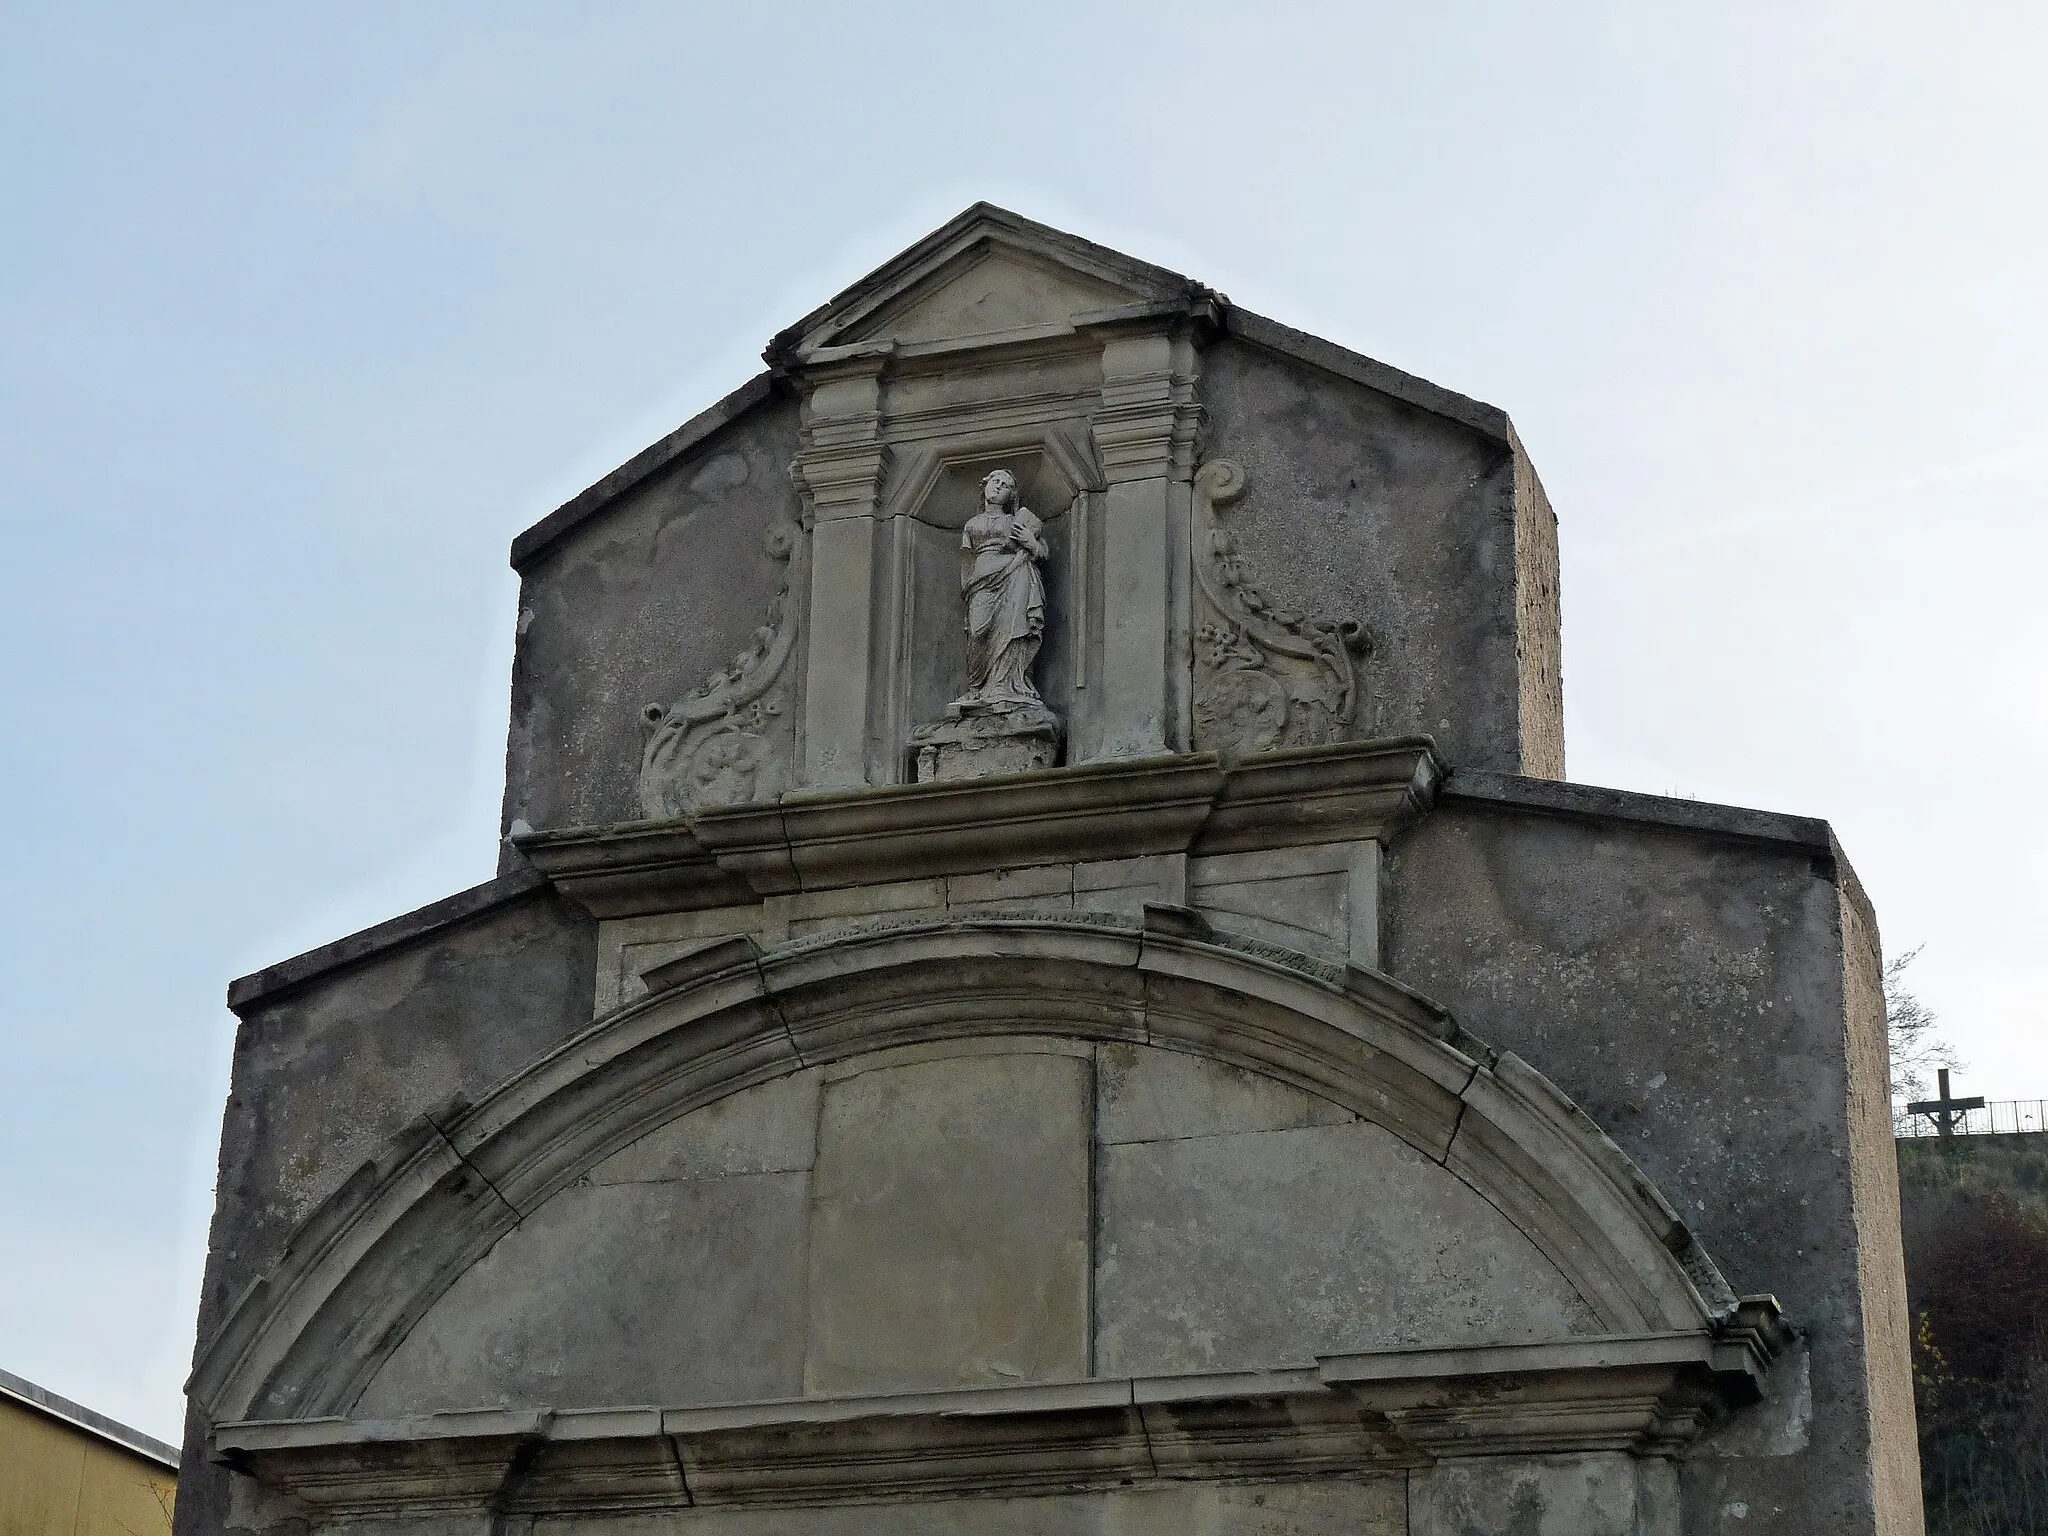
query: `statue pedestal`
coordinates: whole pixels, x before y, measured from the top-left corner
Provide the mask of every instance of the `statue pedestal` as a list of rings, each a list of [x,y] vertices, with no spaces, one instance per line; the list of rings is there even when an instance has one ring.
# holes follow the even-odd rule
[[[1045,769],[1055,765],[1063,733],[1058,717],[1042,706],[999,713],[966,714],[917,728],[911,735],[915,759],[915,781],[919,783],[971,779]]]

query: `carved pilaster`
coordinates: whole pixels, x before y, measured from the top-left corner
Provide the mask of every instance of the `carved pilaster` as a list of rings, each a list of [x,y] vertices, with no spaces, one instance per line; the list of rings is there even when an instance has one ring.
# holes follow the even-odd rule
[[[1190,340],[1164,332],[1112,338],[1104,347],[1102,394],[1091,428],[1108,485],[1101,507],[1102,688],[1098,758],[1132,757],[1186,749],[1188,736],[1187,703],[1179,686],[1187,640],[1187,486],[1199,446],[1202,412],[1195,400],[1196,353]]]
[[[866,783],[872,662],[876,515],[890,451],[884,437],[881,384],[890,349],[880,347],[812,367],[805,379],[801,449],[792,470],[812,533],[810,629],[800,747],[802,782],[814,788],[852,787]]]
[[[1160,478],[1185,480],[1192,474],[1201,435],[1202,410],[1195,398],[1196,355],[1190,342],[1163,333],[1114,339],[1104,345],[1102,398],[1093,420],[1093,434],[1105,475],[1110,484]]]
[[[881,376],[888,354],[883,350],[816,367],[806,376],[808,387],[802,406],[802,446],[791,475],[805,503],[807,521],[853,516],[873,516],[888,455],[881,404]]]

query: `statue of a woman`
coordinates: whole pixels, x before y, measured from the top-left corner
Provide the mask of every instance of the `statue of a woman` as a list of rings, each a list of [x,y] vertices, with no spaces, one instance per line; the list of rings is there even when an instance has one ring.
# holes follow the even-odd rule
[[[1019,502],[1015,477],[998,468],[982,481],[983,508],[964,525],[961,547],[961,581],[967,612],[969,690],[947,708],[950,715],[1003,714],[1021,710],[1042,711],[1044,707],[1029,673],[1043,639],[1046,595],[1037,564],[1047,556],[1040,520]]]

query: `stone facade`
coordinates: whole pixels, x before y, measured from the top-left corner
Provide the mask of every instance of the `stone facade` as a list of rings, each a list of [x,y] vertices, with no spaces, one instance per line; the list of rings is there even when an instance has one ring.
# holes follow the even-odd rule
[[[1243,312],[1199,284],[984,206],[968,212],[772,341],[767,372],[515,541],[522,580],[501,873],[491,884],[234,984],[239,1035],[178,1511],[183,1532],[1213,1532],[1598,1536],[1917,1531],[1919,1513],[1875,935],[1867,905],[1824,824],[1564,785],[1555,522],[1528,459],[1501,413]]]

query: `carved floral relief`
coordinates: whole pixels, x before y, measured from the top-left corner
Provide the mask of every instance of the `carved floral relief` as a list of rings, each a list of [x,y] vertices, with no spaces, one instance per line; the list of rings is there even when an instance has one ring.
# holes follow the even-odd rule
[[[1213,459],[1196,471],[1193,488],[1199,614],[1195,632],[1194,724],[1197,749],[1241,753],[1346,740],[1357,709],[1362,685],[1356,661],[1370,650],[1370,637],[1357,619],[1328,620],[1284,610],[1253,581],[1253,573],[1222,520],[1223,511],[1244,495],[1247,475],[1234,460]]]
[[[791,598],[798,533],[792,526],[776,525],[763,538],[767,554],[786,566],[782,581],[748,647],[686,699],[673,705],[649,704],[641,713],[644,742],[638,789],[640,811],[648,819],[670,819],[708,808],[774,800],[788,788],[794,752],[794,723],[783,675],[795,645],[797,623]]]

